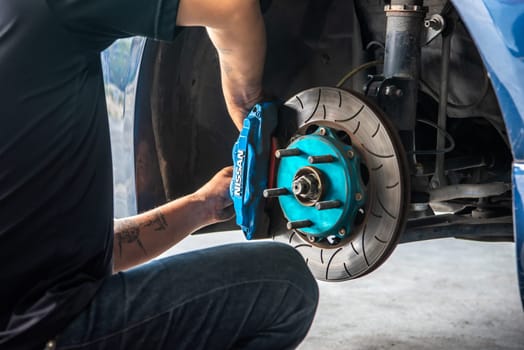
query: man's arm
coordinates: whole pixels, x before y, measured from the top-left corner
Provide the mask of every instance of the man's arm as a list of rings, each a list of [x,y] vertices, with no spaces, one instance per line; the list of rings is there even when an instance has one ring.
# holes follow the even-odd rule
[[[150,211],[125,219],[115,220],[114,232],[114,246],[113,250],[114,272],[126,269],[147,261],[157,256],[193,232],[202,227],[229,219],[233,216],[233,210],[228,192],[233,168],[229,167],[221,170],[205,185],[194,193],[176,200]]]
[[[218,52],[221,70],[222,87],[228,111],[238,129],[242,129],[242,122],[251,107],[262,99],[262,78],[266,49],[266,40],[264,24],[258,0],[180,0],[177,21],[177,25],[184,26],[204,26]]]

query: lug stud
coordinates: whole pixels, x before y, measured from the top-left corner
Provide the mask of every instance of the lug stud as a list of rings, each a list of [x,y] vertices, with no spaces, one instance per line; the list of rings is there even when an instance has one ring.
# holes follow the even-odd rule
[[[271,189],[265,189],[263,192],[263,196],[266,198],[279,197],[277,196],[289,194],[288,190],[285,188],[273,188]]]
[[[328,201],[324,201],[318,202],[315,204],[315,208],[318,210],[323,210],[328,209],[337,208],[341,206],[341,202],[337,200],[332,200]]]
[[[352,150],[348,150],[347,153],[348,158],[353,159],[355,155],[354,151]]]
[[[314,243],[316,242],[316,237],[311,235],[307,235],[307,238],[309,242]]]
[[[324,128],[320,128],[318,131],[318,132],[321,136],[325,136],[326,134],[326,129]]]
[[[286,226],[288,230],[297,229],[308,227],[312,226],[314,224],[309,220],[301,220],[297,221],[292,221],[288,222]]]
[[[287,149],[280,149],[275,151],[275,157],[278,158],[286,157],[291,156],[296,156],[301,154],[301,152],[299,149],[295,148],[291,148]]]
[[[310,156],[308,157],[308,161],[310,164],[325,163],[330,163],[334,161],[335,159],[335,157],[331,155],[322,155],[320,156]]]
[[[357,201],[361,201],[363,199],[363,195],[360,193],[356,193],[355,196],[355,200]]]
[[[346,235],[346,230],[345,228],[341,228],[339,231],[339,235],[343,236]]]

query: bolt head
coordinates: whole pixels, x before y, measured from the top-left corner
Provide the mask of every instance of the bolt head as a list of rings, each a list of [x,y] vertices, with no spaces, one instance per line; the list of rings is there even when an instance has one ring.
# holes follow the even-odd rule
[[[323,136],[326,135],[326,129],[324,128],[320,128],[318,132],[319,132],[319,134]]]
[[[339,233],[339,235],[344,236],[346,233],[346,229],[344,228],[340,228]]]
[[[310,235],[308,235],[307,238],[309,242],[313,243],[317,240],[316,239],[314,236]]]
[[[418,175],[422,175],[424,171],[424,166],[420,163],[416,163],[415,166],[415,173]]]
[[[383,92],[385,96],[402,97],[403,95],[403,91],[394,85],[389,85],[385,87]]]
[[[347,152],[347,156],[351,159],[353,159],[355,155],[354,151],[352,150],[348,150]]]
[[[356,193],[355,196],[355,200],[357,201],[361,201],[363,199],[363,195],[360,193]]]

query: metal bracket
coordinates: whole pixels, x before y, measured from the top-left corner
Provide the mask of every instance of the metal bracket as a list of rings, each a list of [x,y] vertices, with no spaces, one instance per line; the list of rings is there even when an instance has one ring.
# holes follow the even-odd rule
[[[443,16],[439,14],[434,14],[428,19],[424,21],[424,25],[426,29],[426,33],[425,40],[423,45],[426,46],[428,45],[446,29],[446,22]]]
[[[375,87],[377,94],[377,100],[379,105],[388,115],[395,125],[400,130],[414,130],[414,119],[403,117],[405,116],[402,103],[406,103],[406,101],[412,104],[416,103],[416,96],[413,95],[413,91],[416,91],[415,85],[415,81],[411,79],[406,79],[398,77],[393,77],[381,81],[379,85]]]

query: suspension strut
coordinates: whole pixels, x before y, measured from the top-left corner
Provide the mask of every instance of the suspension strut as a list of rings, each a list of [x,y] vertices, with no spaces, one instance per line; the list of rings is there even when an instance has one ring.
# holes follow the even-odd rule
[[[385,6],[387,20],[384,65],[383,75],[374,77],[373,82],[368,87],[368,94],[375,95],[380,106],[387,114],[399,131],[405,147],[407,151],[414,151],[414,137],[413,133],[416,121],[417,98],[421,61],[422,32],[424,34],[424,19],[428,10],[423,5],[423,0],[391,0],[391,4]]]
[[[391,5],[387,5],[385,9],[387,20],[384,65],[384,74],[385,82],[382,93],[387,97],[387,101],[397,98],[394,104],[394,113],[390,114],[397,122],[400,130],[413,130],[415,125],[418,82],[420,73],[421,49],[421,34],[423,30],[423,24],[427,9],[423,6],[423,0],[392,0]],[[388,109],[392,108],[391,103],[387,103]]]

